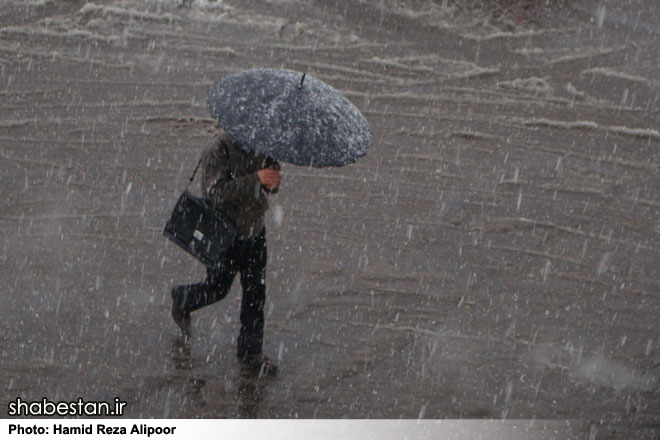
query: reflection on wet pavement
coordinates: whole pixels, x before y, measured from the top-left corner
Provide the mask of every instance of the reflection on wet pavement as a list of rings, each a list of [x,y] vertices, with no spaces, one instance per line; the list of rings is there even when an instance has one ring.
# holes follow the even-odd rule
[[[181,337],[173,339],[171,346],[172,357],[174,364],[174,368],[178,370],[192,370],[193,368],[190,345],[186,338]]]
[[[209,401],[209,395],[214,393],[208,388],[219,387],[218,377],[205,377],[203,372],[204,362],[196,366],[193,359],[190,341],[178,336],[171,341],[171,355],[176,374],[185,376],[183,394],[188,402],[185,404],[192,410],[188,413],[194,416],[196,410],[199,411],[198,417],[217,406],[217,402]],[[264,416],[261,411],[261,403],[267,395],[269,385],[274,379],[268,376],[263,376],[260,371],[253,368],[237,362],[238,368],[236,381],[237,386],[223,390],[228,393],[223,399],[232,406],[236,405],[232,416],[243,418],[263,418]]]
[[[268,378],[261,376],[259,372],[249,367],[241,365],[239,376],[239,384],[237,392],[238,410],[238,417],[243,418],[261,418],[260,407],[262,402],[266,396],[267,390]]]

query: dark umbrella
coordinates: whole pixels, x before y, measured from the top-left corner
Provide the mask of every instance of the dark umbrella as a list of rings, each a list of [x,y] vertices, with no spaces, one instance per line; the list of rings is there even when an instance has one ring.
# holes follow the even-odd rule
[[[365,155],[372,142],[372,134],[369,125],[358,109],[335,89],[319,80],[308,75],[288,70],[265,69],[247,71],[218,80],[209,91],[208,102],[212,116],[217,119],[221,127],[248,150],[282,161],[298,165],[319,167],[340,166],[353,162]]]

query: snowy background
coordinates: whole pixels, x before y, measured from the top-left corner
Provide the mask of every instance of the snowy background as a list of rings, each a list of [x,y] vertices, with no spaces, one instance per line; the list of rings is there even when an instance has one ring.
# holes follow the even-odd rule
[[[660,431],[660,59],[660,5],[653,1],[483,0],[393,1],[238,0],[150,1],[0,1],[0,361],[1,405],[16,398],[62,400],[123,398],[129,417],[522,418],[582,420],[591,438],[656,438]],[[281,363],[277,378],[258,380],[235,359],[240,283],[224,301],[193,314],[193,341],[182,346],[170,316],[170,286],[202,279],[204,268],[161,236],[163,225],[215,128],[205,102],[209,86],[221,77],[250,68],[282,68],[307,72],[342,91],[368,118],[375,136],[372,150],[354,166],[320,170],[284,165],[281,191],[273,197],[267,222],[269,255],[265,352]]]

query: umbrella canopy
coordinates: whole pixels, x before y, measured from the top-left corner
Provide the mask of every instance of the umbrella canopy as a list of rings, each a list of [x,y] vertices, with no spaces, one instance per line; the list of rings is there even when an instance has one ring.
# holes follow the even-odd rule
[[[299,165],[319,167],[340,166],[354,162],[367,153],[372,141],[372,133],[368,123],[359,110],[338,91],[316,78],[289,70],[265,69],[247,71],[218,80],[209,91],[208,102],[212,116],[217,119],[221,127],[248,150],[265,155],[277,160]]]

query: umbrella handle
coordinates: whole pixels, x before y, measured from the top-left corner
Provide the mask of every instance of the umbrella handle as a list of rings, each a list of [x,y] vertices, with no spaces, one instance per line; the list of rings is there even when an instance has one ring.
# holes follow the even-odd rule
[[[306,73],[303,73],[300,83],[298,87],[298,89],[301,89],[303,87],[303,83],[306,75]]]

